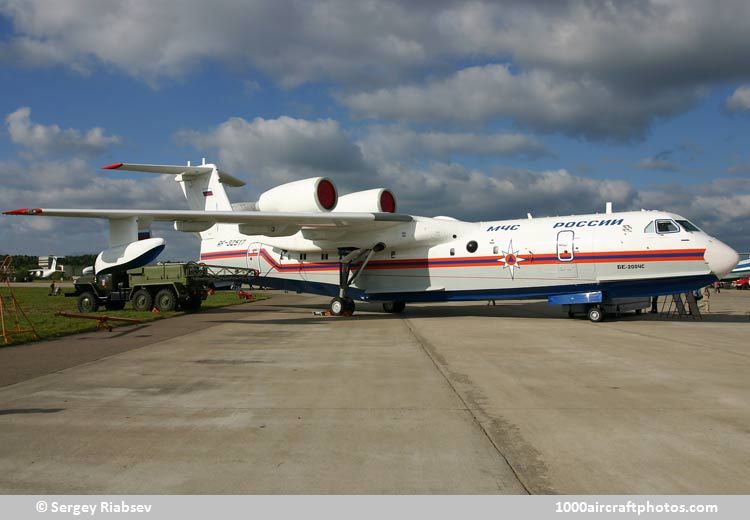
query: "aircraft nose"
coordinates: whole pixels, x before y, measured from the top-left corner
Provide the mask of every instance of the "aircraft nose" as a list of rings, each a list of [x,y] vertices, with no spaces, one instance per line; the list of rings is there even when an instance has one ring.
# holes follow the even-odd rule
[[[712,272],[720,279],[732,271],[739,261],[739,254],[732,248],[720,241],[713,238],[707,246],[704,256],[705,260],[708,264]]]

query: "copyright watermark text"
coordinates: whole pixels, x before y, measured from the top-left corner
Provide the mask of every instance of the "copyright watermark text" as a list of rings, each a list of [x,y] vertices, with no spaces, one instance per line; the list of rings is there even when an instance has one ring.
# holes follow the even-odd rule
[[[48,502],[44,500],[38,500],[35,505],[36,511],[40,513],[64,513],[76,516],[86,515],[87,516],[94,516],[98,514],[115,513],[150,513],[152,509],[152,504],[140,504],[128,503],[124,501],[117,502],[107,501],[103,501],[92,503],[65,503],[57,501]]]

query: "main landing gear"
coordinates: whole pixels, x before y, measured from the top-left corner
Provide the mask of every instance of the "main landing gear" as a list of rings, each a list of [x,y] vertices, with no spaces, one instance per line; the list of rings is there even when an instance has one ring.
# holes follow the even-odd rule
[[[358,249],[340,249],[339,252],[343,256],[339,263],[339,295],[331,300],[329,307],[331,314],[335,316],[351,316],[355,310],[355,304],[353,299],[347,296],[347,290],[354,282],[363,271],[374,253],[381,251],[385,248],[385,244],[379,243],[370,248]],[[352,273],[352,266],[361,262],[356,271]]]
[[[331,313],[335,316],[351,316],[355,309],[355,303],[353,299],[348,297],[342,298],[336,297],[331,300],[330,305],[329,305]]]

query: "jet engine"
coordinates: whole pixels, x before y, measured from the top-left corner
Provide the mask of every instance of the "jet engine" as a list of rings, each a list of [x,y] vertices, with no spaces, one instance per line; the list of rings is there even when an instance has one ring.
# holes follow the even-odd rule
[[[336,188],[330,179],[323,177],[315,177],[292,182],[281,185],[264,192],[258,200],[257,207],[259,211],[280,212],[328,212],[336,207],[338,198]]]
[[[396,199],[394,195],[390,190],[382,188],[374,189],[356,192],[341,196],[338,200],[335,210],[337,212],[380,212],[395,213],[396,209]]]

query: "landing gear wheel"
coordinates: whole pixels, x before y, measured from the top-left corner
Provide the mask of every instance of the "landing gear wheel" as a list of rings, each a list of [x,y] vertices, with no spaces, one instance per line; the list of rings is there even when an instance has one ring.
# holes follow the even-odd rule
[[[602,322],[604,319],[604,312],[602,308],[598,306],[594,306],[588,309],[588,318],[593,322]]]
[[[344,300],[344,306],[345,304],[344,313],[342,313],[346,316],[350,316],[354,313],[355,309],[355,303],[353,299],[351,298],[346,297],[342,300]]]
[[[152,309],[153,300],[151,294],[145,289],[139,289],[133,296],[132,300],[134,309],[137,311],[148,311]]]
[[[403,312],[405,308],[406,303],[402,301],[395,302],[384,302],[382,305],[384,312],[398,314]]]
[[[94,293],[90,292],[83,292],[79,297],[77,303],[77,307],[79,312],[83,313],[96,312],[99,307],[99,303]]]
[[[167,312],[175,310],[176,306],[176,297],[174,292],[170,289],[161,289],[156,295],[155,300],[155,304],[157,308],[160,312]]]
[[[343,315],[346,309],[346,305],[344,299],[338,297],[334,297],[331,301],[329,305],[329,309],[332,315],[339,316]]]

